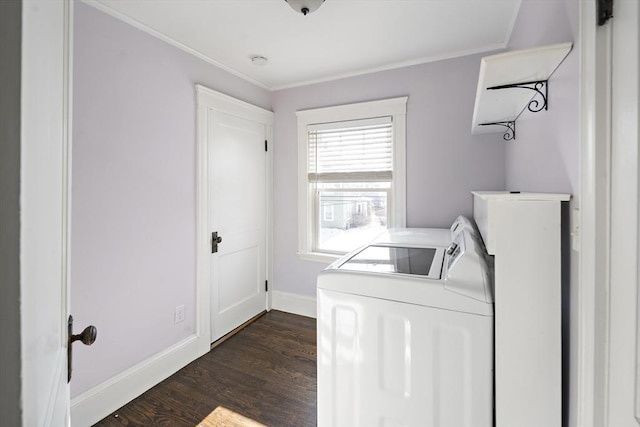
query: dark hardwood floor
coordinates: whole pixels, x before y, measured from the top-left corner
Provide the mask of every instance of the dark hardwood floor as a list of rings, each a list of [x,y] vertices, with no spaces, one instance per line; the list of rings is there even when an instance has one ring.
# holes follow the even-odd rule
[[[196,426],[219,406],[223,407],[267,426],[316,426],[316,323],[314,319],[272,310],[205,355],[190,364],[131,402],[100,421],[96,426]]]

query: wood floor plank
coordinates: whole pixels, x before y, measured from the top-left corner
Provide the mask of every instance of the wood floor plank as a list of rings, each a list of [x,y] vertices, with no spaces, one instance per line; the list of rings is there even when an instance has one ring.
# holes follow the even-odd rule
[[[315,319],[272,310],[206,354],[142,395],[97,423],[98,427],[141,426],[227,426],[246,425],[249,421],[268,426],[292,426],[316,426],[316,324]]]

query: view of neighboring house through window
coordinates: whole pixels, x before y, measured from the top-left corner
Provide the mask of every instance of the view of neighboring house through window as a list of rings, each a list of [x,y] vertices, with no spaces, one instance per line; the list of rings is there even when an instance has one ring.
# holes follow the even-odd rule
[[[367,243],[391,226],[404,226],[404,129],[406,97],[404,98],[298,112],[300,147],[305,156],[300,175],[301,219],[301,255],[313,254],[334,256],[345,253]]]

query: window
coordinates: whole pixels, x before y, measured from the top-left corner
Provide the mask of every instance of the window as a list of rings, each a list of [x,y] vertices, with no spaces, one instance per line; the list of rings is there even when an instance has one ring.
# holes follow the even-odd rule
[[[406,97],[302,111],[297,112],[298,120],[299,155],[299,255],[306,259],[329,261],[370,241],[389,227],[405,227],[405,133]]]

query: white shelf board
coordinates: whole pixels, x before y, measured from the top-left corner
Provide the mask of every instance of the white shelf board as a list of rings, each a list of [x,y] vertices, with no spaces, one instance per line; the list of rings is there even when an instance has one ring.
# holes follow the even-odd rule
[[[511,51],[482,58],[475,101],[472,129],[472,133],[504,133],[505,128],[498,126],[478,126],[482,123],[505,121],[513,121],[528,104],[535,94],[532,90],[517,88],[511,88],[496,90],[487,90],[488,87],[537,81],[547,80],[569,53],[572,47],[572,42],[564,43],[524,50]],[[550,86],[549,93],[554,90]]]

